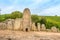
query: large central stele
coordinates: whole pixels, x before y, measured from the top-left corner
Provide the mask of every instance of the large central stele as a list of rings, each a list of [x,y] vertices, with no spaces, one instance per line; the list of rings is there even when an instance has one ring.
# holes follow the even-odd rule
[[[31,27],[31,14],[29,9],[27,8],[25,8],[23,12],[23,31],[30,31]]]

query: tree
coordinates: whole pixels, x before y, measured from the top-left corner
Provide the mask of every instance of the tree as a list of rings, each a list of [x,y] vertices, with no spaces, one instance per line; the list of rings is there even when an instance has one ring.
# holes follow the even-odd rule
[[[11,19],[11,14],[4,14],[3,17],[4,15],[5,19]]]
[[[6,18],[2,15],[0,15],[0,22],[4,21],[5,19]]]
[[[46,24],[46,28],[49,29],[51,29],[52,26],[54,26],[54,24],[50,22],[47,22]]]
[[[39,18],[38,15],[33,15],[31,16],[32,22],[38,22]]]
[[[41,17],[40,23],[42,24],[46,24],[46,22],[47,22],[45,17]]]
[[[14,11],[13,13],[12,11],[11,18],[13,19],[18,18],[22,18],[22,13],[18,11]]]
[[[37,25],[37,24],[39,21],[39,16],[37,15],[32,15],[31,18],[33,23],[34,21],[35,25],[36,27]]]

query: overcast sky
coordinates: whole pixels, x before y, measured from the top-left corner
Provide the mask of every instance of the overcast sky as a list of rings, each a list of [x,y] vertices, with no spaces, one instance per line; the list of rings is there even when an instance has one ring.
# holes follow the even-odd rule
[[[23,12],[24,8],[29,8],[31,12],[31,14],[44,15],[50,15],[48,16],[53,15],[60,15],[60,0],[0,0],[0,7],[2,11],[1,10],[2,14],[8,13],[6,14],[13,12],[11,11],[16,11],[17,10]]]

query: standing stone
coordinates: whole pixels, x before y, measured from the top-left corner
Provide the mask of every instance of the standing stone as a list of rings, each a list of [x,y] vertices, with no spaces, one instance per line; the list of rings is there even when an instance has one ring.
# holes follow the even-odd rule
[[[37,30],[34,22],[32,25],[32,31],[36,31]]]
[[[56,27],[54,25],[51,29],[52,32],[57,32],[58,31]]]
[[[57,28],[57,32],[60,32],[59,28]]]
[[[31,15],[29,14],[31,14],[29,9],[27,8],[25,8],[23,14],[23,31],[30,31],[31,25]]]
[[[38,23],[37,26],[37,30],[40,31],[40,23]]]
[[[45,24],[42,24],[41,27],[41,31],[45,31],[46,29]]]
[[[1,22],[0,23],[0,29],[2,30],[7,29],[6,24],[7,23]]]
[[[23,25],[22,24],[23,22],[21,18],[20,21],[20,26],[19,30],[22,31],[23,29]]]
[[[7,29],[11,30],[14,29],[14,19],[8,19],[7,21],[6,19]]]
[[[20,30],[21,23],[21,19],[20,18],[16,18],[14,22],[14,30]]]

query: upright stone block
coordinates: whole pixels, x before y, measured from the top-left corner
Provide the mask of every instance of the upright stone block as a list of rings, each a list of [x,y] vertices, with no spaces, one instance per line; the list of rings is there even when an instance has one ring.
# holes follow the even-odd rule
[[[21,18],[20,21],[20,26],[19,30],[22,31],[23,29],[23,22]]]
[[[30,31],[31,27],[31,15],[29,14],[31,14],[29,9],[27,8],[25,8],[23,12],[23,31],[27,31],[25,30]]]
[[[20,30],[21,26],[21,19],[20,18],[16,18],[14,22],[14,30]]]
[[[58,30],[54,25],[51,29],[52,32],[57,32]]]
[[[40,31],[40,23],[37,23],[37,30]]]
[[[57,32],[60,32],[60,31],[57,27]]]
[[[0,22],[0,29],[3,30],[7,29],[6,23],[2,22]]]
[[[45,31],[46,29],[45,24],[42,24],[41,27],[41,31]]]
[[[14,19],[8,19],[7,21],[6,19],[7,29],[12,30],[14,29]]]
[[[37,30],[34,22],[32,25],[32,31],[36,31]]]

